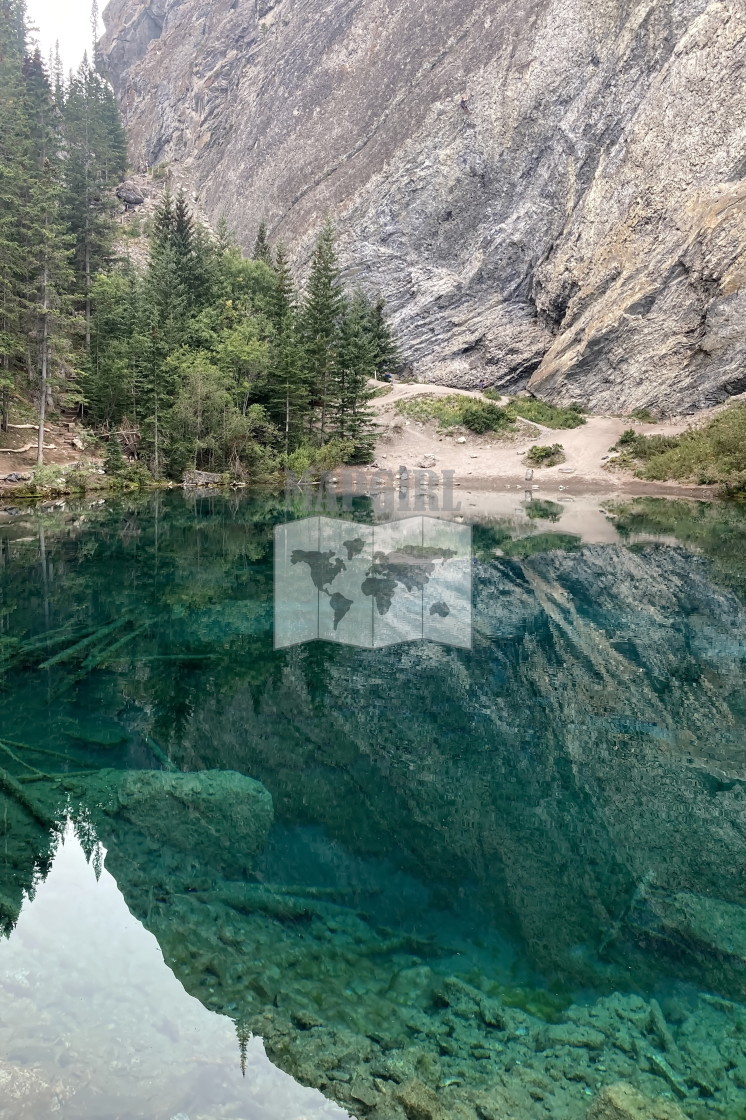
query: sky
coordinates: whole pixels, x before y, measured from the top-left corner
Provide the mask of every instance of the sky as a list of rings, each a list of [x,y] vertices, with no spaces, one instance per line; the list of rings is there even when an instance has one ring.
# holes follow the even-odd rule
[[[28,15],[29,23],[38,29],[37,36],[45,61],[58,39],[65,72],[77,68],[86,50],[90,51],[91,40],[92,36],[90,22],[91,0],[27,0]],[[105,0],[98,0],[101,10],[105,5]],[[103,23],[99,23],[99,35],[103,30]]]

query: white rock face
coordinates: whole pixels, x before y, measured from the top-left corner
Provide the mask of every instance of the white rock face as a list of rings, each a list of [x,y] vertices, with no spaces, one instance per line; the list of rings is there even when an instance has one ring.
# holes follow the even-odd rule
[[[263,215],[302,271],[317,230],[327,213],[336,220],[349,277],[387,296],[405,356],[420,378],[467,388],[486,383],[532,390],[549,399],[618,411],[649,405],[670,413],[710,405],[746,388],[746,14],[742,0],[430,0],[417,5],[380,0],[137,0],[111,0],[103,49],[128,122],[134,163],[170,162],[212,220],[223,214],[248,248]]]

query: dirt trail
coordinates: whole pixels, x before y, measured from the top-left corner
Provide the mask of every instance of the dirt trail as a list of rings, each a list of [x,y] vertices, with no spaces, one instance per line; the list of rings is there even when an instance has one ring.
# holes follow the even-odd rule
[[[477,435],[462,428],[450,433],[439,431],[434,423],[423,424],[403,416],[396,409],[397,402],[421,396],[441,396],[456,395],[485,400],[482,393],[429,384],[396,383],[389,394],[375,399],[374,405],[381,431],[376,447],[376,462],[380,468],[397,470],[401,465],[414,470],[430,455],[435,458],[434,471],[454,471],[456,481],[463,486],[483,488],[498,484],[526,484],[548,490],[581,485],[584,489],[633,490],[643,493],[651,492],[709,494],[712,488],[671,483],[647,483],[633,478],[629,472],[607,468],[609,452],[624,430],[631,427],[645,434],[679,434],[693,423],[692,417],[651,424],[608,415],[589,416],[585,424],[575,429],[555,430],[533,422],[518,420],[515,433]],[[524,456],[530,445],[556,443],[563,445],[566,461],[554,467],[534,468],[529,479]]]

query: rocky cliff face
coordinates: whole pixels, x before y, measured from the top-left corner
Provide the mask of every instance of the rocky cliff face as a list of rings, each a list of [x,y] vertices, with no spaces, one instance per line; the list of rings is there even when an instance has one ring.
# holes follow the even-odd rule
[[[420,378],[468,387],[482,379],[506,387],[529,386],[544,397],[616,411],[646,405],[670,412],[704,406],[746,389],[746,15],[741,0],[428,0],[422,5],[366,0],[110,0],[103,50],[126,117],[135,163],[169,161],[211,218],[224,214],[248,247],[264,214],[275,238],[287,242],[301,270],[323,217],[331,213],[338,226],[346,268],[367,288],[382,291],[390,302],[405,356]]]

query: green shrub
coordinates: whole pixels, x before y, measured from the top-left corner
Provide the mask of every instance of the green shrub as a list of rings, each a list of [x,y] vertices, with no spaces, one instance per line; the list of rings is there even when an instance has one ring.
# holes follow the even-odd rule
[[[122,451],[120,442],[116,433],[112,433],[109,438],[104,461],[104,470],[108,476],[114,476],[119,474],[126,469],[127,463]]]
[[[356,448],[352,441],[333,439],[328,442],[322,447],[318,447],[309,443],[301,445],[288,455],[283,457],[282,466],[298,478],[306,474],[316,476],[322,473],[333,470],[342,465],[355,461]]]
[[[507,414],[511,417],[518,417],[541,424],[554,429],[571,429],[581,426],[587,422],[581,405],[574,403],[566,407],[559,407],[539,399],[530,398],[513,398],[506,407]]]
[[[724,410],[703,427],[690,429],[678,436],[644,435],[629,428],[622,434],[615,449],[621,452],[618,464],[630,467],[640,477],[657,481],[672,480],[693,481],[699,484],[719,484],[724,494],[730,497],[742,497],[746,489],[744,482],[746,475],[746,404],[739,402]]]
[[[462,409],[461,423],[471,431],[481,434],[491,431],[498,431],[511,427],[511,421],[503,408],[489,402],[474,401]]]
[[[656,423],[657,419],[649,409],[645,407],[635,409],[629,414],[631,418],[644,423]]]
[[[136,462],[132,463],[125,463],[124,467],[110,479],[110,485],[115,489],[130,491],[150,488],[154,483],[154,479],[149,469],[143,463]]]
[[[530,447],[526,454],[526,461],[533,466],[542,467],[548,467],[556,465],[564,461],[565,457],[563,445],[556,443],[551,445],[534,445]]]

